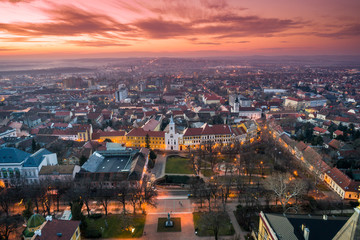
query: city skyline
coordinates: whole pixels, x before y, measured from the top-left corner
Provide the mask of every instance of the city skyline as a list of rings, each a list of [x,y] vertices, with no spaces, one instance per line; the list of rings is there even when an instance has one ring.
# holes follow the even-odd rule
[[[0,58],[11,57],[34,57],[43,58],[47,57],[98,56],[110,57],[153,56],[200,56],[281,55],[356,55],[360,53],[358,45],[360,38],[360,20],[357,12],[360,8],[360,3],[352,0],[345,4],[335,1],[318,1],[314,3],[309,1],[278,1],[270,3],[266,1],[212,1],[208,0],[190,1],[125,1],[63,1],[59,4],[51,1],[35,0],[13,0],[7,1],[1,0],[0,5]]]

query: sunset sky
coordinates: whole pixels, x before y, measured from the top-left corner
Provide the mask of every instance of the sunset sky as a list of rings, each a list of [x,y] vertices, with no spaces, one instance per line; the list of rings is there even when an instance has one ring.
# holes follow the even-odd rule
[[[298,55],[347,54],[356,55],[360,54],[360,0],[272,0],[114,0],[62,0],[58,1],[44,0],[0,0],[0,58],[4,59],[15,56],[56,56],[60,57],[79,56],[112,56],[167,55],[178,56],[195,55],[203,56],[214,55]]]

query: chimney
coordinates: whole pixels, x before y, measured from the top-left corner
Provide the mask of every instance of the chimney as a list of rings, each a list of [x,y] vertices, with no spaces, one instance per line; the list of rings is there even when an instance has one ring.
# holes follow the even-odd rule
[[[304,238],[305,240],[309,240],[309,236],[310,230],[307,228],[305,228],[304,231]]]
[[[328,216],[327,215],[323,215],[323,220],[328,220]]]

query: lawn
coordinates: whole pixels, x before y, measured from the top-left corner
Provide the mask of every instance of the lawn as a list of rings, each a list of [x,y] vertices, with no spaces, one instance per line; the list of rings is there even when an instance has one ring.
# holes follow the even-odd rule
[[[123,215],[110,215],[106,218],[108,226],[106,229],[105,224],[105,218],[104,216],[100,218],[96,219],[87,218],[86,221],[88,225],[87,229],[96,229],[100,231],[104,230],[101,238],[137,238],[142,237],[145,224],[145,215],[137,215],[133,216],[129,215],[125,216],[130,219],[125,220],[131,222],[131,227],[135,228],[134,232],[132,233],[130,228],[124,230],[119,226],[124,220]]]
[[[193,215],[194,224],[195,230],[197,227],[198,231],[197,235],[201,237],[204,236],[213,236],[213,232],[206,229],[201,229],[201,226],[200,228],[199,223],[201,216],[204,213],[198,212],[194,212]],[[223,220],[226,222],[226,227],[221,227],[219,231],[219,236],[229,236],[234,234],[235,232],[235,231],[229,217],[227,213],[226,214],[226,219]]]
[[[158,222],[157,232],[181,232],[181,218],[171,218],[171,221],[173,221],[174,225],[173,227],[165,227],[165,223],[167,220],[167,218],[160,218],[159,217]]]
[[[194,174],[194,172],[193,170],[190,162],[189,159],[178,156],[171,156],[169,157],[168,157],[166,162],[165,173],[176,174]]]

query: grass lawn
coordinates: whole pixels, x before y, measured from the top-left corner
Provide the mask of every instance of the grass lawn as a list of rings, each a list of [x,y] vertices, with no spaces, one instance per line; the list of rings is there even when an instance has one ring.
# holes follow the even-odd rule
[[[166,162],[165,173],[178,174],[193,174],[194,172],[190,163],[189,159],[178,156],[172,156],[168,157]]]
[[[201,229],[201,227],[199,225],[199,221],[203,213],[201,212],[195,212],[193,213],[194,227],[195,229],[198,228],[198,233],[197,235],[201,237],[204,236],[213,236],[213,232],[206,229]],[[226,214],[226,219],[223,220],[226,222],[226,227],[224,227],[220,228],[219,232],[219,236],[229,236],[234,234],[235,232],[235,231],[229,217],[227,213]]]
[[[201,173],[206,177],[210,177],[216,174],[212,171],[214,170],[208,169],[204,169],[200,171],[202,172]]]
[[[144,228],[146,215],[137,215],[133,216],[129,215],[127,216],[131,222],[131,226],[135,228],[133,234],[130,229],[123,230],[119,225],[119,223],[123,222],[122,215],[108,215],[107,219],[108,227],[105,227],[105,218],[104,216],[98,219],[93,219],[87,218],[86,220],[88,224],[88,228],[101,230],[101,228],[105,229],[102,234],[102,238],[138,238],[142,236]]]
[[[174,226],[172,227],[165,227],[165,223],[167,220],[167,218],[160,218],[159,217],[158,222],[157,232],[181,232],[181,218],[171,218],[172,222],[173,220]]]

